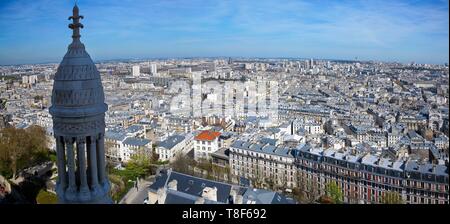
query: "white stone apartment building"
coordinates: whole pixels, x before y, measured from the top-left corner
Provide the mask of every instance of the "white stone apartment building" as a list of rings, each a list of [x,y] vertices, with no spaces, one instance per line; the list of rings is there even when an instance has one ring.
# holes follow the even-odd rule
[[[229,162],[232,174],[236,177],[242,176],[253,181],[262,182],[266,183],[271,181],[276,185],[282,187],[282,186],[292,188],[296,186],[296,169],[294,165],[295,158],[291,149],[283,147],[278,147],[266,144],[266,145],[252,143],[245,141],[237,140],[230,146],[229,157]]]
[[[179,135],[173,135],[171,136],[170,136],[165,140],[159,143],[157,147],[156,148],[156,152],[159,156],[158,160],[161,161],[170,161],[174,159],[179,153],[183,151],[183,150],[186,146],[186,141],[185,136]]]
[[[114,131],[106,131],[105,136],[105,154],[107,158],[111,161],[122,162],[128,162],[134,154],[139,154],[147,156],[151,156],[152,144],[151,140],[143,138],[136,137],[132,134],[121,131]]]
[[[205,130],[206,131],[202,131],[194,137],[194,159],[197,160],[201,159],[205,159],[209,160],[210,158],[210,154],[216,152],[219,148],[219,137],[221,134],[220,132]]]

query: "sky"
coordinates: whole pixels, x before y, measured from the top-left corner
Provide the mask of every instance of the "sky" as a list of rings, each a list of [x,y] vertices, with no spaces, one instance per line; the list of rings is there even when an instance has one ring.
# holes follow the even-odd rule
[[[77,0],[81,15],[85,17],[81,22],[85,25],[81,32],[81,39],[93,60],[186,57],[277,57],[357,60],[366,60],[426,63],[440,64],[449,62],[449,0],[418,1],[414,0],[240,0],[232,1],[218,0]],[[72,31],[68,28],[69,20],[75,0],[0,0],[0,65],[32,63],[60,62],[70,44]]]

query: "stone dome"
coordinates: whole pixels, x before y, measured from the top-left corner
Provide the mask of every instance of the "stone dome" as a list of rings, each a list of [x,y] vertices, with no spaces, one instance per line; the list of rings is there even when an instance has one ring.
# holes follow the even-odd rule
[[[74,24],[70,24],[70,28],[74,29],[73,42],[69,45],[68,50],[59,66],[55,75],[51,101],[52,105],[49,110],[50,114],[55,117],[86,117],[98,115],[107,111],[107,106],[104,102],[104,94],[102,85],[100,75],[95,65],[86,50],[84,44],[80,42],[79,28],[84,26],[78,22]]]

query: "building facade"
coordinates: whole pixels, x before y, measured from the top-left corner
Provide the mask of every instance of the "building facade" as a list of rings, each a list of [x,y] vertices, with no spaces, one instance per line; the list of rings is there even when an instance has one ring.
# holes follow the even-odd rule
[[[344,194],[344,202],[351,203],[382,203],[384,198],[388,192],[397,192],[406,203],[411,204],[423,203],[430,204],[449,204],[449,187],[448,170],[447,166],[428,163],[424,164],[420,164],[415,161],[404,161],[400,160],[394,161],[370,154],[357,156],[333,150],[314,149],[309,144],[302,144],[297,149],[298,151],[295,162],[298,173],[299,185],[304,180],[312,180],[318,191],[318,195],[323,194],[328,183],[335,182],[342,190]]]
[[[195,136],[194,141],[194,159],[197,160],[204,159],[209,160],[210,158],[210,154],[216,152],[219,148],[219,137],[222,133],[213,131],[208,130],[204,130],[206,131],[202,131],[197,135]]]
[[[295,158],[294,150],[283,147],[278,147],[268,144],[264,145],[238,140],[233,143],[230,147],[229,154],[229,165],[231,170],[231,174],[237,177],[244,177],[250,179],[254,184],[255,182],[268,184],[269,181],[275,186],[284,186],[288,188],[292,188],[296,187],[296,169],[294,164]]]

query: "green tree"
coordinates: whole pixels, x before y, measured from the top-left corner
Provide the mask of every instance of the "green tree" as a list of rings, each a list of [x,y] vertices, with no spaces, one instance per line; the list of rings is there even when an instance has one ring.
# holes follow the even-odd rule
[[[152,147],[151,159],[151,163],[154,163],[152,164],[158,163],[159,158],[159,154],[157,154],[155,149],[156,148]]]
[[[139,177],[143,177],[148,175],[150,174],[152,170],[151,165],[151,159],[147,156],[139,154],[134,154],[136,155],[131,156],[130,161],[126,164],[125,169],[129,174],[128,176],[133,180]]]
[[[342,203],[343,201],[343,196],[344,196],[341,188],[333,181],[334,182],[329,182],[325,187],[325,196],[329,199],[331,203],[338,204]]]
[[[174,170],[181,173],[192,174],[191,169],[191,167],[195,167],[196,163],[194,160],[189,158],[189,157],[179,154],[175,157],[175,158],[171,165]]]
[[[404,204],[404,202],[401,196],[398,192],[392,191],[387,191],[389,192],[385,192],[385,193],[382,197],[382,203],[385,204]]]
[[[304,202],[305,200],[304,194],[304,190],[300,189],[302,188],[296,187],[292,189],[292,194],[294,198],[297,202]]]
[[[38,95],[34,96],[34,98],[35,102],[42,101],[43,100],[43,96],[41,95]]]
[[[15,179],[18,170],[43,162],[50,160],[50,153],[47,147],[48,139],[45,130],[39,126],[31,126],[26,129],[19,129],[12,127],[10,127],[0,130],[0,173]]]

